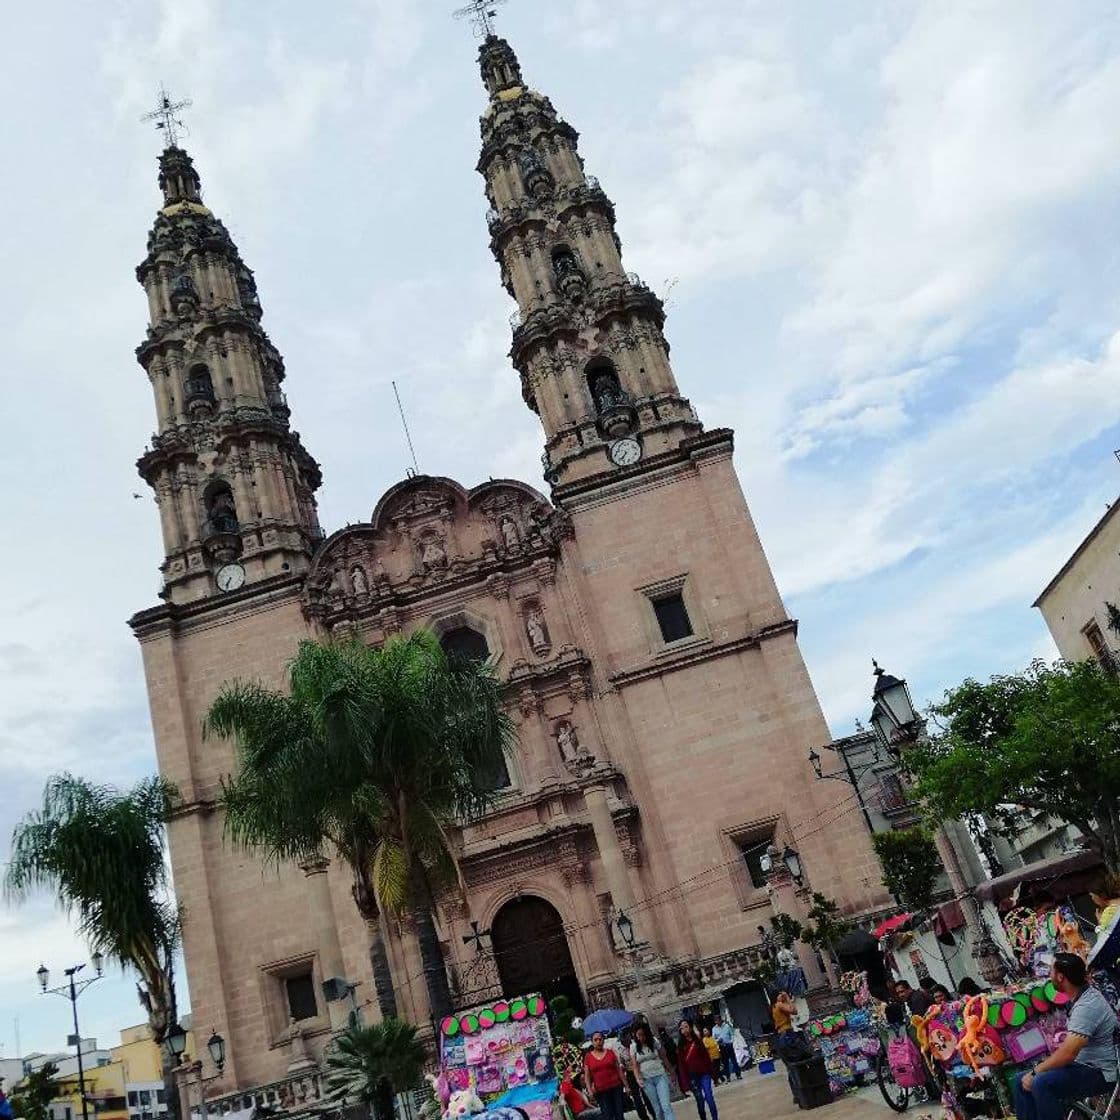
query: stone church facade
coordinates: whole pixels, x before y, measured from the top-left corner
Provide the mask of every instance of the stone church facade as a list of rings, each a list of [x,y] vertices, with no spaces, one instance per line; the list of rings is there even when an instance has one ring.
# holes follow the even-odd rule
[[[813,780],[806,752],[831,738],[732,465],[733,433],[703,426],[675,380],[658,296],[623,268],[611,200],[584,170],[574,130],[525,82],[509,44],[491,34],[479,51],[489,101],[481,121],[489,232],[503,283],[519,304],[511,352],[527,404],[543,425],[548,497],[526,483],[498,479],[469,489],[448,478],[408,477],[379,498],[369,520],[324,537],[315,512],[320,470],[290,426],[282,358],[263,330],[254,280],[221,222],[205,207],[190,156],[173,146],[159,160],[163,199],[138,276],[148,296],[151,325],[137,355],[152,384],[159,427],[138,466],[157,497],[165,548],[163,601],[130,621],[142,647],[160,768],[184,796],[169,833],[195,1023],[225,1036],[229,1060],[214,1093],[278,1081],[305,1053],[316,1054],[347,1011],[346,995],[323,981],[345,976],[362,1004],[372,995],[367,934],[339,863],[270,869],[225,842],[216,799],[233,757],[228,744],[202,739],[202,717],[221,684],[235,677],[281,687],[298,640],[354,633],[371,644],[425,626],[458,651],[491,658],[510,686],[519,742],[491,813],[458,835],[467,898],[443,897],[436,917],[453,989],[464,1003],[529,987],[567,993],[586,1007],[638,1000],[640,988],[665,1015],[752,975],[759,935],[776,903],[795,911],[815,889],[856,913],[882,903],[879,871],[848,790]],[[406,920],[383,917],[401,1014],[420,1024],[428,1017],[416,939]],[[800,852],[805,881],[768,883],[759,859],[770,844]],[[618,914],[634,923],[636,949],[620,940]]]

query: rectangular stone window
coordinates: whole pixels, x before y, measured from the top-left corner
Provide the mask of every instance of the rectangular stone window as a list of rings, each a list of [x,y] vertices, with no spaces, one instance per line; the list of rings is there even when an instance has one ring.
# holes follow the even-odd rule
[[[286,977],[284,981],[289,1017],[297,1022],[316,1018],[318,1011],[314,982],[312,972],[308,971]]]
[[[694,631],[684,599],[682,591],[678,590],[651,600],[663,642],[667,644],[691,637]]]
[[[740,904],[745,910],[766,903],[767,876],[762,869],[762,859],[768,847],[773,844],[778,825],[777,818],[772,817],[748,822],[724,831],[725,850],[731,858],[732,882],[739,897]]]
[[[1116,658],[1106,641],[1097,622],[1093,619],[1083,629],[1083,633],[1089,645],[1093,655],[1104,670],[1109,673],[1116,673]]]
[[[747,836],[736,837],[736,843],[739,848],[750,886],[756,890],[766,889],[767,877],[762,868],[762,859],[767,849],[773,841],[773,831],[768,832],[760,832]]]

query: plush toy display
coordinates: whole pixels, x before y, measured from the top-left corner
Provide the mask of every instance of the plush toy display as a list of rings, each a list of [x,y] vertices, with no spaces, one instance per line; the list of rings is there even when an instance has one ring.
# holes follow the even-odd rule
[[[474,1089],[467,1089],[457,1091],[451,1094],[448,1104],[443,1114],[443,1120],[462,1120],[466,1117],[485,1111],[483,1102]]]

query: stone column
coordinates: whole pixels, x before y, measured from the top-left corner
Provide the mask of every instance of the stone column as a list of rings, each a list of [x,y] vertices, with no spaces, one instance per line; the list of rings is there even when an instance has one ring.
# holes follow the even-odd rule
[[[329,862],[325,857],[300,864],[306,877],[309,901],[314,925],[322,980],[326,981],[336,977],[345,978],[343,957],[332,905],[328,873]],[[344,1029],[348,1020],[348,999],[334,999],[327,1003],[331,1029],[335,1031]]]
[[[603,784],[594,784],[585,788],[584,797],[608,886],[616,909],[626,912],[634,923],[637,943],[648,940],[640,933],[641,921],[634,912],[634,898],[623,853],[617,837],[607,800],[607,786]]]

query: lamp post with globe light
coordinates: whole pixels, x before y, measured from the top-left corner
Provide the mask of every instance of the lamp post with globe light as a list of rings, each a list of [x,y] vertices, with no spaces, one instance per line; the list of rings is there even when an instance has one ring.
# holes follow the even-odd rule
[[[77,975],[86,967],[84,963],[73,966],[65,970],[66,984],[53,988],[49,986],[50,974],[45,964],[41,964],[36,973],[42,994],[60,995],[69,1000],[72,1006],[73,1029],[72,1042],[76,1048],[79,1086],[83,1120],[88,1120],[89,1115],[85,1081],[85,1076],[77,1009],[77,999],[87,989],[103,977],[104,957],[98,950],[91,954],[91,963],[97,975],[81,980],[76,980]]]

